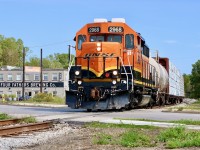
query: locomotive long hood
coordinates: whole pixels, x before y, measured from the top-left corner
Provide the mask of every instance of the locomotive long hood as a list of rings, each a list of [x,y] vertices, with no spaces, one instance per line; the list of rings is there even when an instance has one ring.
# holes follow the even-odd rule
[[[82,68],[82,69],[87,70],[89,70],[88,69],[92,72],[98,77],[99,77],[103,74],[104,70],[106,71],[114,69],[117,69],[117,57],[121,57],[121,53],[122,49],[120,45],[120,43],[114,42],[84,42],[82,45],[82,47],[81,54],[78,56],[83,58],[79,61],[79,62]],[[89,56],[89,60],[88,62],[88,58]],[[89,65],[88,64],[89,61]],[[89,68],[87,67],[89,66]]]

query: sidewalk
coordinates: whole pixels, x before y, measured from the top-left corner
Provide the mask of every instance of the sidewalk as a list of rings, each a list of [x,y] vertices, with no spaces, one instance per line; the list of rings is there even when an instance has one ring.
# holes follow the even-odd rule
[[[197,125],[191,125],[179,124],[175,123],[159,122],[154,122],[142,121],[126,120],[118,120],[111,119],[107,120],[102,120],[98,122],[104,123],[108,123],[121,124],[125,124],[140,125],[147,125],[151,126],[164,127],[168,127],[166,128],[180,126],[184,126],[188,129],[200,130],[200,124],[199,126]]]

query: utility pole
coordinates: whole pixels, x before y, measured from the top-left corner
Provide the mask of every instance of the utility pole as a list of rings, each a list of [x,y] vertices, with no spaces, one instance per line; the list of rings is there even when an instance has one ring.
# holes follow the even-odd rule
[[[42,56],[42,50],[41,48],[41,53],[40,66],[40,93],[42,93],[43,83],[42,72],[43,68],[42,70],[43,67]]]
[[[22,88],[22,98],[24,101],[24,97],[25,85],[25,48],[23,48],[23,72],[22,83],[23,81]]]
[[[70,55],[71,52],[70,47],[71,49],[71,45],[68,45],[68,64],[70,64],[71,58],[71,53]]]

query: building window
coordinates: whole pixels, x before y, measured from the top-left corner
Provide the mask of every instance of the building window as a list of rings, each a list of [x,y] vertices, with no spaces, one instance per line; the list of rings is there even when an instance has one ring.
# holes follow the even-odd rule
[[[12,74],[8,74],[7,78],[8,76],[8,81],[12,81],[13,79],[13,78]]]
[[[0,81],[3,81],[3,74],[0,74]]]
[[[18,81],[22,79],[21,76],[21,74],[17,74],[16,77],[17,82]]]
[[[52,75],[52,79],[53,81],[57,81],[58,79],[58,73],[53,73]]]
[[[25,80],[30,80],[30,74],[25,74]]]
[[[48,74],[46,73],[43,74],[43,79],[44,81],[48,81]]]
[[[37,73],[38,74],[34,74],[34,79],[35,81],[39,81],[40,79],[40,75]]]
[[[134,47],[134,35],[132,34],[126,34],[125,39],[125,47],[128,49],[133,49]]]
[[[53,97],[57,96],[57,91],[53,91]]]

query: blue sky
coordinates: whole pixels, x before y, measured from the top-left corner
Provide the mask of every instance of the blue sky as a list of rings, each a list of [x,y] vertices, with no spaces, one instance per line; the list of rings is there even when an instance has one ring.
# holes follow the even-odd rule
[[[152,0],[126,0],[122,1],[118,0],[102,0],[98,1],[90,0],[0,0],[0,33],[6,37],[21,38],[24,42],[25,46],[29,47],[32,52],[29,56],[40,56],[40,48],[43,48],[44,56],[55,53],[67,53],[68,50],[67,45],[75,45],[73,38],[78,30],[87,23],[93,22],[93,18],[107,18],[109,21],[112,18],[126,18],[126,23],[138,32],[140,32],[145,39],[153,54],[158,50],[161,57],[167,57],[179,68],[181,72],[187,74],[191,73],[192,65],[199,59],[200,55],[200,0]]]

